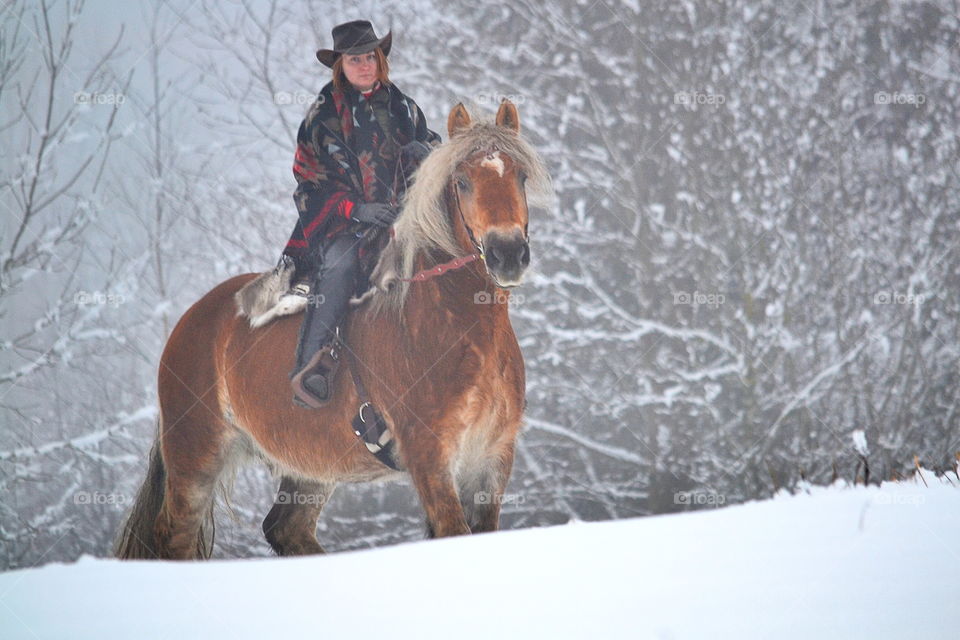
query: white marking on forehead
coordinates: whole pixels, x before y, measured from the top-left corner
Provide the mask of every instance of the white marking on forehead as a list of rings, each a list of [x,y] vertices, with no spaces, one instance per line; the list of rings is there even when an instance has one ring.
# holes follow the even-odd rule
[[[499,177],[503,177],[505,167],[503,161],[499,156],[499,150],[487,154],[481,163],[481,166],[487,167],[493,170],[497,171]]]

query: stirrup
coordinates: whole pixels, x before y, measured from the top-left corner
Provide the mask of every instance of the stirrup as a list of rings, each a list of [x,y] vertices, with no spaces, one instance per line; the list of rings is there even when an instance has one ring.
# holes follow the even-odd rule
[[[309,408],[320,408],[332,401],[334,383],[339,367],[339,352],[336,336],[332,341],[320,348],[291,380],[291,385],[294,391],[294,403]]]

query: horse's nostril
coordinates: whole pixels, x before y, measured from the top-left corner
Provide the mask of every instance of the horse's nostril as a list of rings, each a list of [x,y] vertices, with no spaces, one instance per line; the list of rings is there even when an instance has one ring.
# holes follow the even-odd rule
[[[520,260],[521,264],[525,267],[529,265],[530,259],[530,252],[528,244],[524,243],[522,247],[521,255]]]
[[[502,260],[500,255],[497,250],[495,246],[490,246],[487,257],[487,261],[490,266],[496,266],[500,264]]]

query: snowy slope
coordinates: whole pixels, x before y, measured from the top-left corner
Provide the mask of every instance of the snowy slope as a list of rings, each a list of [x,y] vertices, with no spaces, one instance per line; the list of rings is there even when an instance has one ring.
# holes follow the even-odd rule
[[[430,541],[322,557],[197,563],[122,562],[86,557],[71,565],[58,564],[0,575],[0,638],[275,638],[284,637],[461,638],[465,637],[798,638],[960,638],[960,485],[926,474],[927,487],[918,481],[872,487],[812,488],[809,493],[704,512],[514,531],[464,538]]]

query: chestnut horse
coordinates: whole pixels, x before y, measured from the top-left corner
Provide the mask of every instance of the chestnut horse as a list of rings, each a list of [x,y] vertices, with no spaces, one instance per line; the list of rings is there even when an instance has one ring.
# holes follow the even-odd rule
[[[372,292],[350,311],[341,329],[370,399],[383,414],[395,442],[395,461],[411,478],[426,515],[428,535],[439,537],[497,530],[501,498],[511,472],[525,401],[524,363],[508,314],[507,288],[519,284],[529,262],[528,204],[548,205],[551,196],[550,181],[541,160],[521,135],[517,107],[504,99],[493,122],[474,122],[461,103],[448,114],[449,140],[425,158],[405,198],[402,213],[372,275]],[[228,482],[234,461],[250,454],[265,461],[280,479],[278,498],[262,524],[267,541],[280,556],[324,552],[315,535],[318,515],[338,482],[362,482],[403,477],[372,455],[350,426],[360,404],[350,372],[343,365],[334,382],[334,399],[321,409],[307,409],[294,404],[288,374],[293,365],[301,315],[283,316],[257,329],[237,313],[233,295],[257,274],[244,274],[221,283],[188,309],[172,332],[161,357],[158,380],[160,414],[146,479],[118,539],[116,554],[122,558],[203,558],[212,552],[214,490]],[[410,278],[438,264],[475,253],[480,258],[428,279]]]

